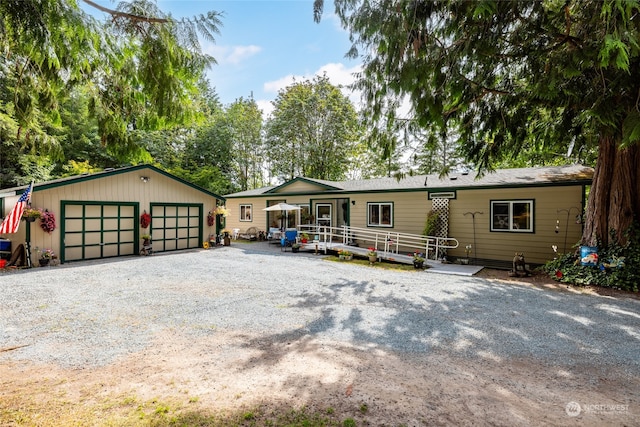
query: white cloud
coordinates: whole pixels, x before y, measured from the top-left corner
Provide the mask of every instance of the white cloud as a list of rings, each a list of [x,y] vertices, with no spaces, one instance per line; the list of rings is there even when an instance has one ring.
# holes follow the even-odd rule
[[[348,97],[357,107],[360,102],[360,93],[352,90],[346,87],[355,81],[354,73],[361,72],[361,64],[350,68],[345,67],[343,63],[329,63],[322,66],[310,76],[290,74],[279,79],[263,83],[263,88],[266,93],[270,93],[277,94],[278,91],[291,85],[295,82],[300,82],[311,78],[316,75],[320,76],[326,74],[332,84],[336,86],[340,86],[344,95]]]
[[[272,105],[271,101],[267,100],[256,100],[256,103],[258,107],[262,112],[262,116],[265,120],[270,116],[274,109],[273,105]]]
[[[222,65],[226,64],[237,65],[251,57],[262,51],[261,47],[256,45],[238,46],[219,46],[211,44],[204,46],[203,44],[203,49],[206,53],[212,55],[217,60],[218,64]]]

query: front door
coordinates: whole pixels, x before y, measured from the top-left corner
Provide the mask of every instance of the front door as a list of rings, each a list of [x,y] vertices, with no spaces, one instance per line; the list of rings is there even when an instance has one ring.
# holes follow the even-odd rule
[[[316,222],[319,227],[332,227],[332,205],[324,203],[317,203],[316,206]]]

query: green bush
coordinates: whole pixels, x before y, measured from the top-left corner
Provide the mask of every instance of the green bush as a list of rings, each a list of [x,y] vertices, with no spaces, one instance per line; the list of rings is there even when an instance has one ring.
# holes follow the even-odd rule
[[[440,216],[439,213],[432,210],[430,210],[427,215],[424,229],[423,230],[423,235],[428,236],[434,236],[437,229]]]
[[[624,246],[617,244],[615,233],[611,233],[611,243],[606,247],[598,249],[598,266],[581,266],[579,254],[566,254],[544,265],[543,270],[552,277],[561,282],[584,286],[591,285],[614,288],[629,291],[638,292],[638,284],[640,280],[640,237],[639,228],[634,224],[627,233],[627,242]],[[612,260],[624,258],[624,266],[618,267],[608,267]]]

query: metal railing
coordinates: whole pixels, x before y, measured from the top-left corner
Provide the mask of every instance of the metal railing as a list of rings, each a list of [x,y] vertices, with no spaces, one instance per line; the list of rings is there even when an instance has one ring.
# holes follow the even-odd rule
[[[367,247],[372,247],[386,255],[393,254],[398,255],[400,251],[421,252],[431,259],[437,259],[441,254],[443,250],[457,248],[460,243],[454,238],[445,238],[433,236],[427,236],[391,231],[381,231],[348,226],[334,227],[315,225],[302,225],[297,228],[302,233],[306,233],[324,244],[325,253],[329,243],[340,242],[344,245],[359,245],[363,244]]]

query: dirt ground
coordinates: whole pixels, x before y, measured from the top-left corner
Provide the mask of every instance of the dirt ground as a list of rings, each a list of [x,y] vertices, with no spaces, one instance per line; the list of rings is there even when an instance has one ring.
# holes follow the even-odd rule
[[[257,336],[246,336],[242,332],[224,331],[196,342],[171,331],[167,331],[141,353],[130,355],[102,368],[66,370],[56,366],[40,366],[25,362],[0,363],[0,425],[80,425],[84,408],[118,426],[117,412],[141,402],[175,402],[170,410],[216,412],[257,409],[263,412],[280,412],[302,407],[324,413],[330,412],[338,419],[353,418],[357,425],[389,426],[456,425],[640,425],[640,379],[622,367],[607,370],[584,361],[580,366],[569,366],[560,361],[552,366],[544,366],[535,360],[461,358],[441,350],[425,354],[402,354],[321,341],[305,336],[293,341],[268,342]],[[509,278],[505,271],[485,270],[479,276],[507,282],[514,286],[538,286],[548,288],[550,292],[587,292],[617,294],[613,291],[567,287],[539,276],[521,279]]]

